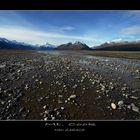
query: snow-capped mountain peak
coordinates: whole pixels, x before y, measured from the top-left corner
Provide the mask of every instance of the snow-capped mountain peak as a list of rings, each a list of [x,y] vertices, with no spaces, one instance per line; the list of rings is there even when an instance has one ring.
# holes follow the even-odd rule
[[[10,42],[8,39],[4,38],[0,38],[0,41],[6,42],[6,43]]]
[[[56,48],[56,46],[51,44],[47,42],[46,43],[46,44],[40,46],[42,46],[48,48]]]

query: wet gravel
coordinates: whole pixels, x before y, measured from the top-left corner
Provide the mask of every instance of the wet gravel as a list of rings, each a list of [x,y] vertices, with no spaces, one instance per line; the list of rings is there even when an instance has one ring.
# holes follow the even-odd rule
[[[136,60],[119,58],[112,58],[88,56],[80,54],[72,53],[68,54],[60,51],[58,52],[46,53],[42,52],[14,53],[15,54],[9,53],[7,54],[0,52],[0,120],[113,120],[135,120],[140,119],[140,61]]]

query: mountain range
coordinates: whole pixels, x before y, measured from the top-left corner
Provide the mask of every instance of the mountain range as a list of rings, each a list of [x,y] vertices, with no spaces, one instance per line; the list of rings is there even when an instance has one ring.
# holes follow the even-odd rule
[[[12,41],[5,38],[0,38],[0,49],[11,49],[26,50],[51,50],[55,48],[57,46],[52,45],[48,43],[47,43],[44,45],[33,45],[22,42],[17,42],[16,40],[12,40]]]
[[[127,41],[113,42],[108,42],[101,44],[102,45],[92,47],[93,50],[103,50],[118,51],[140,51],[140,40],[135,40],[137,41]]]
[[[33,45],[22,42],[17,42],[16,40],[12,40],[12,41],[5,38],[0,38],[0,49],[11,49],[28,50],[94,50],[92,51],[96,50],[119,51],[140,51],[140,40],[130,41],[119,41],[106,42],[100,45],[91,47],[87,46],[85,43],[78,42],[78,41],[74,43],[69,42],[71,43],[64,44],[57,46],[47,43],[43,45]]]
[[[0,49],[16,49],[27,50],[25,49],[30,50],[34,50],[35,48],[35,46],[33,45],[27,44],[22,42],[18,42],[14,40],[12,41],[5,38],[0,38]]]

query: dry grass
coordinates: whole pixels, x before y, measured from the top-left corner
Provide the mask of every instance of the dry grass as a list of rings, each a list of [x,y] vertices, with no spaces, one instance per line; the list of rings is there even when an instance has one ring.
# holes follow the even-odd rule
[[[36,51],[31,50],[0,50],[0,55],[10,55],[23,54],[32,53]]]
[[[136,52],[124,51],[95,51],[90,53],[87,55],[97,56],[110,57],[123,58],[132,59],[136,59],[140,60],[140,52]]]

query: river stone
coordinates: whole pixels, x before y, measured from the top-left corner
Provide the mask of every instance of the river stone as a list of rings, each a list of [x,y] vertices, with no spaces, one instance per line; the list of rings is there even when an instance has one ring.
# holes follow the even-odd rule
[[[112,110],[113,108],[115,110],[117,107],[115,103],[111,103]]]

